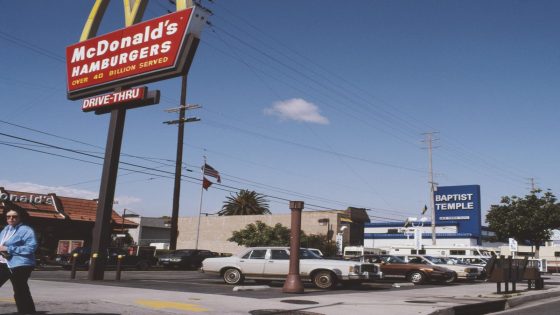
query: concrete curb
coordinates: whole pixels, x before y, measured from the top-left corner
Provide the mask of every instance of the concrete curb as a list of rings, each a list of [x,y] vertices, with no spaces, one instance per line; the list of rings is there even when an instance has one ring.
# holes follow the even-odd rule
[[[438,310],[428,315],[471,315],[484,314],[502,311],[514,308],[529,302],[551,298],[560,296],[560,289],[553,289],[545,292],[540,292],[519,296],[504,298],[496,298],[495,300],[465,305],[460,305]],[[525,291],[522,293],[537,292],[532,290],[530,291]]]
[[[506,300],[506,304],[505,309],[508,309],[516,307],[525,303],[537,300],[546,299],[560,296],[560,292],[559,288],[554,290],[549,291],[536,294],[527,295],[515,297],[510,298]]]

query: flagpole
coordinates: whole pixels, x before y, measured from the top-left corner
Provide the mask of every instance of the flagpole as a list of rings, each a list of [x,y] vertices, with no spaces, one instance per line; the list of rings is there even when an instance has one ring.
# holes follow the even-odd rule
[[[196,250],[198,249],[199,237],[200,228],[201,214],[201,210],[203,198],[204,186],[202,183],[201,188],[200,199],[199,206],[198,221],[197,225],[196,234],[195,251]],[[206,156],[204,156],[204,164],[202,170],[203,184],[204,182],[204,175],[206,164]]]

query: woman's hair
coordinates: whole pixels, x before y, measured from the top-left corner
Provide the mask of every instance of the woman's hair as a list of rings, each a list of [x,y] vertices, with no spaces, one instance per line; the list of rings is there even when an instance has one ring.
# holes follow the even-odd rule
[[[20,220],[20,222],[25,223],[28,221],[30,216],[26,210],[20,207],[16,206],[5,205],[4,209],[2,214],[3,216],[4,221],[7,213],[11,211],[15,211],[18,215]]]

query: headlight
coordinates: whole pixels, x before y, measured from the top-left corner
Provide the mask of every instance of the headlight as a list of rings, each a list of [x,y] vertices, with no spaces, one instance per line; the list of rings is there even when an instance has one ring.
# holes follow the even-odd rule
[[[360,272],[360,267],[359,265],[355,265],[353,266],[349,266],[349,273],[354,273],[359,274]]]
[[[181,260],[181,258],[173,258],[169,260],[172,262],[180,262]]]

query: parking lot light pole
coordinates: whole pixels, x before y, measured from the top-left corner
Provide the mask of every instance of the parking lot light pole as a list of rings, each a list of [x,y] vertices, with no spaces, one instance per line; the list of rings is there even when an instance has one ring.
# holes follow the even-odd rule
[[[300,276],[300,267],[299,269],[300,259],[299,255],[300,249],[300,243],[301,221],[302,210],[304,206],[304,201],[290,201],[289,205],[291,210],[290,255],[289,273],[283,287],[282,292],[287,293],[304,293],[304,288]]]

